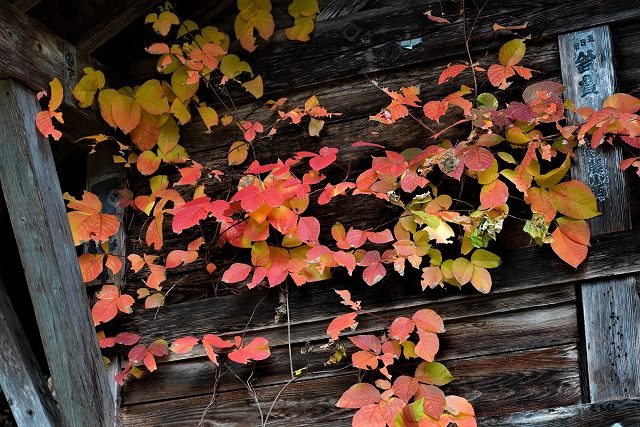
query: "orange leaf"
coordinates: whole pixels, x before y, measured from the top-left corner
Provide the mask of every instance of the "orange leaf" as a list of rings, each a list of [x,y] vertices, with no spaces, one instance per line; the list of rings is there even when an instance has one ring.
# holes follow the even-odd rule
[[[82,255],[78,257],[78,260],[84,283],[90,282],[94,280],[103,272],[103,266],[104,254],[91,254],[87,253]]]
[[[108,239],[117,233],[121,221],[114,215],[101,213],[102,205],[99,198],[95,194],[84,191],[82,200],[78,200],[71,196],[65,193],[64,197],[68,201],[68,207],[75,210],[68,213],[68,218],[74,241],[76,246],[83,242],[93,240],[100,242]]]
[[[121,129],[123,133],[127,134],[137,127],[141,117],[141,108],[140,106],[133,97],[123,94],[118,94],[113,100],[111,107],[111,114],[116,125]]]
[[[171,351],[178,354],[182,354],[190,352],[194,346],[198,344],[199,339],[191,336],[186,337],[178,338],[172,344],[170,348]]]
[[[428,309],[423,309],[414,313],[412,319],[418,328],[424,331],[436,333],[441,333],[445,332],[445,329],[442,317],[438,315],[435,311]]]
[[[480,193],[480,201],[482,205],[485,209],[492,209],[502,205],[507,201],[509,194],[508,187],[501,180],[497,179],[489,184],[483,186]]]
[[[469,67],[465,64],[455,64],[453,65],[449,65],[440,75],[438,82],[439,85],[445,83],[450,79],[455,77]]]
[[[551,246],[555,253],[564,261],[575,268],[584,261],[587,255],[590,236],[590,232],[588,224],[583,220],[574,220],[566,217],[562,217],[557,220],[558,226],[552,234],[553,240]]]

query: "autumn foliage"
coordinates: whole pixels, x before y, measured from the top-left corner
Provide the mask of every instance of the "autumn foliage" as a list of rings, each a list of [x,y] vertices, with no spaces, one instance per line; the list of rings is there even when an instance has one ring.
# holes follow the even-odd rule
[[[201,92],[225,92],[232,86],[260,99],[264,91],[262,78],[237,53],[230,53],[231,37],[212,26],[200,28],[192,21],[182,21],[169,9],[164,8],[145,19],[163,39],[147,47],[148,53],[156,56],[159,76],[134,87],[109,88],[103,72],[88,68],[72,93],[82,108],[97,105],[102,117],[114,132],[85,137],[92,144],[116,143],[114,161],[130,169],[132,174],[149,182],[141,194],[122,191],[120,203],[146,217],[145,250],[127,255],[127,269],[144,273],[146,287],[138,290],[137,301],[113,284],[105,284],[97,293],[92,312],[96,326],[139,309],[159,309],[164,304],[166,272],[202,259],[208,273],[229,284],[251,288],[304,284],[328,279],[339,268],[373,286],[393,271],[402,276],[408,268],[421,271],[421,289],[470,286],[485,294],[492,289],[491,270],[500,266],[500,257],[487,249],[500,234],[514,204],[529,210],[522,228],[539,246],[547,244],[566,263],[577,268],[587,257],[590,235],[587,220],[599,215],[592,191],[582,182],[566,179],[577,147],[588,143],[593,147],[619,140],[638,149],[640,100],[624,93],[609,97],[601,110],[575,109],[570,101],[563,99],[564,86],[547,80],[530,84],[518,98],[503,104],[496,95],[517,79],[533,79],[534,71],[522,65],[526,51],[525,39],[515,38],[500,47],[497,64],[457,62],[445,67],[435,85],[451,85],[466,81],[441,99],[430,99],[420,87],[380,88],[388,97],[388,104],[369,119],[390,127],[400,120],[413,120],[433,135],[417,147],[398,152],[367,141],[355,141],[348,147],[313,146],[273,162],[263,162],[256,153],[283,126],[305,125],[310,136],[321,137],[325,121],[340,114],[329,110],[313,95],[302,105],[292,105],[284,98],[264,103],[263,108],[274,112],[271,122],[251,120],[202,101]],[[352,424],[359,426],[471,426],[475,424],[474,410],[464,398],[445,395],[439,388],[454,379],[446,368],[434,360],[439,348],[438,334],[445,333],[443,319],[429,308],[390,321],[382,334],[353,335],[358,320],[367,314],[346,290],[337,292],[351,311],[333,320],[326,331],[332,348],[346,333],[353,367],[379,375],[375,382],[354,384],[338,401],[338,407],[357,409]],[[271,352],[266,338],[220,337],[214,334],[181,337],[169,343],[122,332],[112,337],[99,333],[101,347],[129,346],[128,363],[116,380],[157,370],[156,358],[189,352],[200,345],[213,364],[219,365],[221,357],[242,364],[267,358]],[[108,251],[108,242],[121,225],[115,216],[103,213],[99,197],[87,192],[79,199],[65,195],[75,245],[93,242],[100,250],[78,257],[85,283],[95,280],[106,268],[116,274],[124,261]],[[396,218],[378,229],[358,229],[338,223],[323,231],[320,219],[308,213],[310,206],[335,204],[345,197],[375,198],[388,205]],[[182,125],[199,119],[208,131],[217,126],[236,126],[238,139],[228,143],[227,158],[208,166],[192,160],[180,142]],[[234,34],[243,49],[252,52],[275,31],[269,0],[239,0]],[[319,10],[316,0],[293,0],[288,10],[295,24],[284,32],[290,40],[307,41]],[[61,138],[51,119],[61,122],[62,86],[54,79],[47,109],[38,116],[37,126],[46,137]],[[339,164],[343,151],[361,150],[368,167],[356,176],[330,182],[327,171]],[[161,255],[167,225],[176,234],[199,227],[209,230],[183,248]],[[394,374],[393,365],[404,359],[421,361],[413,376]],[[230,194],[210,194],[203,184],[207,178],[227,182]],[[217,259],[209,247],[237,247],[238,260]],[[496,92],[474,93],[470,78],[487,80]],[[586,119],[582,126],[568,123],[564,111],[573,111]],[[464,200],[458,200],[463,181],[479,191]],[[446,136],[453,129],[469,128],[466,139],[449,140]],[[447,25],[448,21],[428,12],[429,25]],[[639,157],[623,161],[622,168],[640,165]],[[340,359],[347,353],[343,345],[331,358]]]

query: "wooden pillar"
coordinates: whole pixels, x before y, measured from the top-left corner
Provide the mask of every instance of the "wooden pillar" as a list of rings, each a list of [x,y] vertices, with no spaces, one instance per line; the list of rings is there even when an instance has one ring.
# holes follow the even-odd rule
[[[113,403],[95,334],[85,290],[78,264],[49,142],[36,131],[34,120],[40,109],[33,93],[11,80],[0,81],[0,179],[42,340],[64,424],[68,426],[114,426]]]
[[[640,303],[634,277],[599,280],[580,285],[583,313],[589,395],[591,403],[640,396]],[[572,100],[577,107],[601,108],[603,101],[615,92],[616,87],[611,36],[608,26],[601,26],[559,36],[559,44],[563,84],[567,87],[566,97]],[[575,166],[571,170],[573,178],[581,180],[590,186],[598,201],[598,206],[603,215],[589,221],[593,235],[630,229],[631,223],[625,176],[618,166],[622,156],[622,148],[606,146],[595,151],[588,147],[579,147]],[[570,120],[577,124],[580,119],[573,115]],[[625,254],[621,247],[621,256],[635,256],[635,254]]]
[[[44,378],[2,282],[0,282],[0,387],[6,396],[15,420],[20,427],[40,426],[45,427],[55,427],[60,425],[60,415],[52,396],[45,383]]]

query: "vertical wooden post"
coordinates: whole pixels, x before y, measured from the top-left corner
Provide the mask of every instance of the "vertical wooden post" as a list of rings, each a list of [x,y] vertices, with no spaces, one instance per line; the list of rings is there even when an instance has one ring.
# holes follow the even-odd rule
[[[55,427],[61,424],[60,414],[51,394],[46,386],[43,375],[34,356],[30,346],[2,282],[0,282],[0,386],[3,392],[7,397],[13,415],[18,425],[27,427],[32,426]]]
[[[39,107],[32,92],[10,80],[0,81],[0,180],[14,231],[30,294],[64,424],[68,426],[114,426],[113,404],[92,323],[86,294],[79,268],[49,142],[37,133],[34,123]]]
[[[595,402],[640,396],[640,301],[633,276],[619,279],[599,280],[581,285],[582,303],[590,401]],[[559,36],[562,77],[568,99],[572,100],[577,107],[601,108],[603,101],[615,92],[615,78],[611,35],[608,26],[601,26]],[[607,147],[595,151],[587,147],[579,148],[575,166],[572,170],[572,176],[588,184],[598,200],[598,206],[603,215],[591,220],[590,224],[593,235],[631,229],[631,222],[625,178],[618,166],[623,154],[619,147]],[[580,119],[573,115],[570,119],[577,124]]]

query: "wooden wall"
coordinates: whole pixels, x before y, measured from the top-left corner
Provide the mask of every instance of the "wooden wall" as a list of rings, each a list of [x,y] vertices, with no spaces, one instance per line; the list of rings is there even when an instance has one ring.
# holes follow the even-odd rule
[[[640,420],[640,409],[628,401],[617,405],[593,407],[575,406],[587,402],[581,342],[581,319],[575,284],[600,277],[634,275],[640,270],[636,262],[620,256],[621,247],[631,255],[640,249],[635,231],[595,238],[588,261],[576,271],[560,262],[549,250],[530,247],[528,238],[518,230],[523,224],[513,221],[507,224],[509,239],[493,247],[504,259],[504,266],[495,271],[494,290],[488,295],[450,288],[422,293],[417,275],[401,278],[393,274],[372,288],[341,273],[331,280],[290,290],[294,370],[306,367],[308,372],[284,390],[270,417],[275,425],[349,425],[352,412],[335,408],[336,399],[357,379],[357,372],[343,365],[323,366],[331,353],[318,347],[326,341],[325,328],[333,316],[346,312],[330,289],[350,289],[365,307],[387,320],[428,306],[444,316],[446,328],[439,355],[456,378],[444,392],[469,397],[484,425],[600,425],[613,413],[620,420]],[[402,1],[355,1],[363,8],[358,12],[320,22],[310,44],[293,45],[278,34],[251,58],[257,72],[264,76],[269,99],[285,93],[293,104],[300,104],[314,93],[329,110],[345,113],[339,118],[329,120],[320,139],[308,137],[302,128],[283,128],[273,140],[255,146],[261,159],[274,160],[298,150],[316,150],[323,145],[341,147],[340,163],[349,165],[352,178],[369,166],[366,156],[375,152],[350,148],[350,143],[360,140],[379,142],[395,150],[426,144],[429,134],[408,119],[388,128],[368,121],[368,116],[387,104],[387,98],[371,81],[396,89],[401,85],[420,84],[424,99],[435,99],[457,89],[456,85],[435,86],[439,73],[448,62],[463,58],[462,27],[459,19],[449,26],[435,25],[420,14],[428,9],[424,1]],[[156,317],[155,309],[123,320],[119,326],[139,333],[149,340],[212,332],[230,336],[246,331],[247,336],[266,336],[273,344],[272,357],[258,363],[252,377],[264,412],[290,377],[286,322],[274,322],[275,310],[280,306],[279,289],[249,291],[222,284],[198,263],[172,270],[164,289],[174,286]],[[640,72],[636,66],[640,43],[640,12],[631,1],[521,1],[495,0],[486,6],[472,40],[474,58],[495,62],[497,47],[511,37],[492,33],[490,24],[519,24],[527,20],[532,37],[524,63],[535,70],[535,79],[560,80],[557,34],[602,23],[611,23],[620,90],[640,94]],[[127,383],[122,392],[121,424],[125,425],[196,425],[210,400],[214,379],[214,367],[201,351],[185,355],[174,355],[160,364],[157,372]],[[229,372],[222,379],[216,401],[205,419],[210,425],[259,426],[258,412],[244,385]],[[308,212],[320,218],[325,231],[336,221],[355,227],[372,227],[390,219],[387,208],[379,202],[340,199],[324,207],[314,207]],[[184,128],[182,139],[193,159],[209,167],[219,166],[235,136],[233,129],[219,129],[208,135],[200,123],[193,123]],[[127,233],[131,250],[144,251],[144,218],[137,215]],[[178,236],[168,232],[162,252],[185,248],[188,242],[200,235],[193,229]],[[633,225],[639,220],[638,177],[630,179]],[[364,320],[357,333],[382,331],[385,322]],[[129,274],[126,292],[133,294],[143,285],[139,274]],[[130,73],[137,78],[145,78],[150,62],[140,59]],[[422,36],[422,43],[412,50],[401,49],[397,42]],[[361,30],[355,41],[348,41],[341,32],[351,24]],[[567,406],[557,412],[557,421],[544,420],[538,411]],[[241,115],[256,107],[240,94],[238,109]],[[329,171],[333,183],[344,178],[344,172],[339,167]],[[246,367],[233,368],[238,377],[246,379],[252,372]],[[224,191],[221,185],[211,180],[206,183],[208,192]],[[446,2],[444,12],[455,18],[455,4]],[[268,115],[259,112],[254,118],[267,121]],[[525,87],[518,83],[505,96]],[[221,256],[231,258],[231,251],[222,249]],[[399,371],[411,373],[413,366],[404,366]],[[507,414],[532,412],[516,416]]]

